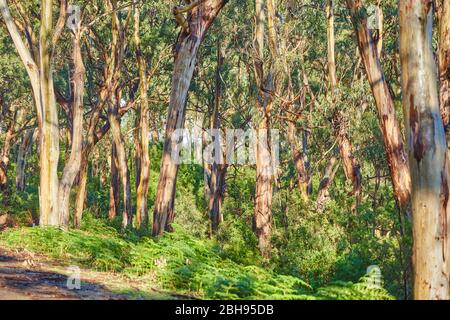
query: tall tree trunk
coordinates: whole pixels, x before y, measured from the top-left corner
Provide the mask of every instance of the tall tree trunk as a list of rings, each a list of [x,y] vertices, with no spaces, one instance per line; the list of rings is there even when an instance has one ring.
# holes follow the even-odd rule
[[[64,168],[59,188],[59,200],[58,198],[60,213],[59,212],[60,224],[64,227],[68,227],[69,223],[69,209],[70,193],[76,177],[80,170],[82,156],[83,138],[83,103],[84,89],[85,69],[82,58],[80,39],[81,37],[81,32],[76,32],[73,37],[73,59],[74,67],[72,79],[73,85],[72,122],[72,140],[70,156]]]
[[[450,248],[449,233],[450,229],[449,180],[447,146],[443,124],[440,116],[436,69],[432,46],[433,0],[406,0],[400,2],[399,8],[400,16],[400,52],[402,71],[403,105],[409,148],[409,159],[412,181],[413,244],[413,263],[414,299],[450,300]]]
[[[139,163],[140,165],[137,171],[139,174],[138,184],[136,194],[137,205],[136,212],[136,228],[146,228],[148,225],[148,194],[150,170],[149,143],[149,112],[147,92],[148,91],[147,76],[147,66],[140,47],[139,25],[140,13],[137,5],[135,11],[134,20],[135,24],[134,37],[136,48],[136,55],[139,68],[140,88],[140,104],[139,109],[140,121],[139,119],[140,136],[139,149],[141,150]]]
[[[110,192],[108,217],[111,221],[115,218],[119,209],[120,199],[120,193],[119,189],[120,181],[118,171],[118,162],[115,144],[113,142],[111,146],[110,175]]]
[[[16,191],[23,192],[25,188],[25,178],[26,160],[27,156],[30,152],[32,147],[33,141],[36,137],[36,131],[33,129],[28,129],[24,134],[20,145],[17,157],[16,166]]]
[[[272,225],[272,209],[273,187],[274,178],[272,162],[272,156],[269,144],[270,142],[269,134],[270,122],[269,117],[265,116],[259,124],[259,128],[257,130],[258,139],[256,151],[256,179],[255,202],[254,217],[253,219],[255,232],[257,236],[260,250],[263,257],[268,258],[270,254],[270,241]]]
[[[120,116],[118,112],[120,100],[120,94],[116,93],[110,102],[108,108],[108,119],[110,126],[114,145],[116,149],[118,162],[118,169],[123,190],[123,199],[124,205],[122,217],[122,227],[125,228],[129,225],[131,226],[132,222],[132,207],[131,188],[129,176],[127,156],[125,148],[125,143],[121,132],[120,123]]]
[[[178,172],[178,164],[171,156],[172,152],[178,154],[178,144],[172,144],[172,135],[176,129],[184,128],[185,112],[188,92],[196,63],[196,58],[198,50],[207,31],[222,8],[225,4],[226,0],[209,0],[192,9],[188,14],[188,20],[189,28],[188,32],[181,31],[175,49],[175,57],[170,98],[165,135],[165,139],[160,172],[155,201],[153,217],[153,226],[152,231],[153,235],[160,235],[165,231],[172,231],[171,224],[174,218],[174,206],[177,174]]]
[[[61,1],[60,14],[55,30],[53,26],[52,15],[52,0],[41,0],[41,12],[39,42],[39,51],[38,58],[35,51],[27,48],[23,41],[5,0],[0,0],[0,10],[10,35],[29,76],[38,120],[39,134],[40,174],[39,200],[40,208],[40,225],[59,225],[58,195],[59,185],[57,172],[59,157],[59,130],[58,115],[53,87],[52,65],[53,61],[53,50],[60,36],[65,20],[67,5],[66,1]]]
[[[327,26],[327,50],[328,60],[327,58],[328,64],[328,75],[330,87],[333,97],[335,94],[335,89],[337,85],[336,69],[335,58],[335,47],[334,24],[334,15],[333,0],[327,0],[326,6]]]
[[[393,100],[389,91],[388,85],[385,79],[375,45],[367,25],[367,18],[363,11],[362,0],[346,0],[354,25],[359,49],[369,83],[371,87],[378,113],[379,121],[383,137],[386,155],[390,170],[395,199],[402,210],[408,212],[410,199],[411,185],[411,179],[408,166],[407,155],[405,151],[403,140],[398,121],[396,115]]]
[[[439,12],[439,34],[438,41],[439,39],[438,52],[438,61],[440,86],[440,90],[439,94],[441,115],[444,123],[444,127],[448,135],[450,128],[450,1],[444,0],[440,1]]]
[[[58,201],[59,197],[58,165],[59,157],[59,131],[58,112],[56,104],[53,82],[52,53],[52,44],[51,40],[53,35],[52,6],[52,0],[42,0],[41,5],[40,47],[40,97],[42,104],[42,110],[40,122],[40,186],[39,190],[40,200],[40,225],[60,225],[59,209],[59,205]]]
[[[353,147],[347,136],[345,127],[341,113],[339,110],[334,110],[334,114],[332,122],[334,135],[338,143],[345,174],[347,179],[351,181],[353,188],[352,194],[356,197],[356,202],[353,206],[352,211],[355,211],[360,202],[361,196],[361,175],[358,162],[353,153]],[[333,4],[333,0],[328,0],[326,9],[327,15],[327,33],[328,55],[328,66],[329,82],[331,94],[331,102],[333,109],[335,109],[337,97],[336,93],[337,81],[336,75],[335,52],[334,21]]]
[[[255,73],[258,86],[260,89],[256,103],[260,113],[260,118],[257,130],[256,163],[256,179],[255,202],[253,221],[254,230],[258,239],[258,245],[261,253],[264,258],[270,257],[270,241],[272,225],[272,203],[273,193],[274,171],[272,155],[272,151],[270,147],[270,116],[273,103],[271,96],[264,91],[273,89],[272,67],[273,68],[278,55],[275,21],[275,10],[273,0],[268,0],[267,4],[268,16],[268,24],[269,46],[272,64],[268,73],[264,76],[263,60],[264,62],[264,30],[265,25],[264,0],[256,0],[255,6],[256,12],[255,48],[257,53],[257,60],[255,64]]]
[[[79,183],[78,192],[76,198],[75,216],[74,219],[76,227],[79,227],[81,222],[83,211],[85,206],[87,189],[88,169],[89,164],[88,159],[96,144],[107,134],[110,129],[110,124],[108,123],[103,126],[100,130],[97,130],[97,126],[99,121],[101,112],[105,105],[110,94],[110,85],[106,85],[101,90],[99,95],[100,97],[99,101],[93,109],[89,121],[87,136],[87,141],[85,144],[82,152],[80,169],[79,174]],[[125,112],[120,112],[118,116],[122,117]]]
[[[113,87],[112,79],[114,74],[114,67],[112,62],[110,61],[106,67],[105,73],[107,74],[105,84],[101,89],[99,95],[99,100],[93,109],[89,120],[87,136],[87,142],[86,142],[82,152],[80,169],[79,174],[79,186],[76,198],[76,202],[74,223],[76,227],[80,227],[82,216],[86,201],[89,161],[89,157],[97,142],[110,130],[110,125],[108,122],[100,131],[100,135],[97,134],[97,128],[102,110],[107,102]],[[115,57],[115,50],[117,50],[117,35],[114,36],[113,47],[111,50],[111,57]],[[113,34],[117,34],[117,32],[113,30]]]
[[[208,205],[212,235],[218,231],[219,224],[223,222],[223,214],[221,210],[225,188],[225,182],[227,167],[227,165],[223,163],[218,163],[217,160],[224,158],[220,139],[216,136],[214,139],[214,150],[221,153],[219,156],[215,155],[213,165],[208,165],[209,169],[209,177],[208,181],[209,185],[208,190]],[[220,110],[222,97],[221,90],[221,72],[224,60],[224,55],[222,51],[220,39],[218,40],[217,49],[217,61],[215,83],[215,99],[214,108],[212,116],[211,126],[211,130],[219,132],[220,128]]]

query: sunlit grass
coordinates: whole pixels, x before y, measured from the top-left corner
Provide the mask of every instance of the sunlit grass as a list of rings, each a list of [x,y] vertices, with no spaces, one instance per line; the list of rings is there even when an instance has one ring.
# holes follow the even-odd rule
[[[0,244],[14,248],[22,248],[30,251],[44,254],[63,263],[74,264],[100,271],[123,273],[135,277],[144,277],[152,279],[158,288],[183,294],[187,294],[206,299],[393,299],[384,289],[368,289],[363,280],[359,283],[335,283],[323,288],[315,289],[298,277],[276,274],[260,266],[252,265],[243,265],[221,256],[218,248],[212,240],[198,239],[184,232],[180,226],[176,226],[176,232],[154,239],[145,236],[138,238],[135,234],[127,233],[123,234],[103,221],[87,216],[81,230],[73,230],[65,232],[55,228],[34,227],[10,229],[0,234]]]

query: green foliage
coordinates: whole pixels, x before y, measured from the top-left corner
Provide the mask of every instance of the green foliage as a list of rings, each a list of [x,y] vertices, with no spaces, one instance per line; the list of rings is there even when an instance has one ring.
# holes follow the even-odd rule
[[[129,235],[120,233],[100,220],[88,216],[84,221],[82,229],[65,232],[55,228],[29,228],[11,229],[0,234],[0,244],[16,248],[23,248],[48,255],[67,263],[75,263],[98,270],[121,272],[134,276],[151,275],[156,285],[165,290],[175,290],[180,293],[193,294],[201,298],[218,299],[362,299],[386,299],[393,298],[381,289],[375,291],[364,288],[363,284],[335,284],[331,287],[315,290],[299,278],[275,273],[255,265],[244,265],[220,256],[220,250],[213,241],[194,238],[177,225],[174,233],[165,235],[158,239],[143,237],[136,241]]]
[[[346,242],[344,228],[336,222],[335,216],[319,212],[314,208],[315,204],[311,202],[303,202],[298,195],[294,197],[295,201],[291,201],[287,204],[288,208],[282,208],[276,206],[277,219],[285,228],[278,228],[274,234],[273,242],[274,246],[273,257],[272,259],[277,271],[302,277],[315,286],[327,283],[332,279],[334,272],[335,264]],[[284,192],[279,192],[275,199],[275,204],[287,196]]]

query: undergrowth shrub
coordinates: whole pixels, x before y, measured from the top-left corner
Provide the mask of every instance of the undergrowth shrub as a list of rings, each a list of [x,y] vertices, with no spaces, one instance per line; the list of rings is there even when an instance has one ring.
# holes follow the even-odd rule
[[[0,243],[7,246],[26,249],[48,255],[67,263],[76,264],[102,271],[122,272],[131,276],[152,275],[155,280],[155,285],[162,289],[179,293],[192,294],[200,298],[219,299],[369,299],[385,299],[392,298],[383,288],[375,291],[364,288],[364,283],[337,283],[325,288],[315,290],[308,284],[297,277],[274,273],[257,265],[246,265],[221,256],[221,249],[213,240],[195,238],[177,224],[175,232],[156,239],[145,237],[138,239],[128,233],[121,233],[100,219],[95,219],[87,215],[81,230],[62,231],[55,228],[44,228],[38,227],[10,229],[0,234]]]

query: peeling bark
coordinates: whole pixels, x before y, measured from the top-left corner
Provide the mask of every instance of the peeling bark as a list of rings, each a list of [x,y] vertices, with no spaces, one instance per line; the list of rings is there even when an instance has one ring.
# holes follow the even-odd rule
[[[255,7],[256,5],[255,17],[256,21],[255,36],[255,47],[257,59],[254,65],[256,81],[259,88],[260,89],[256,100],[256,104],[259,110],[259,122],[256,131],[257,135],[256,154],[256,178],[255,201],[253,220],[253,228],[258,239],[259,250],[264,258],[269,258],[271,249],[270,242],[272,226],[272,210],[273,188],[274,179],[275,175],[273,165],[272,153],[270,147],[270,135],[271,113],[273,105],[272,97],[266,91],[272,91],[274,86],[271,69],[265,76],[264,71],[264,41],[265,27],[264,0],[256,0]],[[278,53],[275,25],[275,12],[273,0],[267,1],[268,18],[267,20],[268,24],[269,46],[272,64],[277,59]]]
[[[5,0],[0,0],[0,10],[10,35],[29,76],[37,115],[39,131],[40,177],[39,197],[40,217],[40,225],[59,225],[59,207],[58,200],[59,184],[57,172],[59,157],[59,132],[58,113],[53,86],[53,49],[59,38],[64,24],[66,12],[66,2],[61,0],[60,15],[55,29],[53,27],[52,10],[52,0],[41,0],[40,32],[39,37],[39,54],[37,55],[33,48],[28,49],[23,41]]]
[[[270,241],[272,226],[272,211],[273,189],[274,176],[272,164],[272,156],[270,146],[265,142],[270,141],[268,134],[270,125],[270,121],[268,117],[264,117],[257,130],[258,140],[256,151],[256,180],[255,201],[255,205],[253,221],[255,233],[258,239],[258,245],[263,257],[268,258],[270,255]]]
[[[447,147],[444,128],[440,114],[436,71],[432,45],[432,30],[433,8],[432,0],[406,0],[400,2],[399,8],[400,16],[400,55],[402,71],[403,105],[409,150],[408,154],[412,180],[413,248],[413,267],[414,299],[423,300],[450,300],[450,243],[449,239],[450,209],[448,202],[449,196],[449,179]]]
[[[440,1],[439,12],[439,24],[438,47],[438,63],[440,86],[439,94],[441,115],[444,123],[444,127],[448,136],[450,129],[450,2],[446,0]]]
[[[72,140],[70,156],[65,165],[59,187],[59,197],[58,199],[60,212],[59,217],[61,226],[67,228],[69,224],[69,209],[70,193],[76,177],[80,170],[82,154],[83,134],[83,103],[84,89],[85,69],[82,58],[80,39],[81,41],[81,33],[77,32],[73,37],[73,58],[74,68],[72,77],[73,87],[73,99],[71,111],[72,117]]]
[[[368,80],[371,87],[378,113],[379,122],[383,137],[386,155],[390,170],[395,199],[400,208],[408,213],[409,209],[411,188],[411,179],[408,166],[407,155],[404,147],[403,138],[396,115],[393,100],[389,90],[388,85],[383,73],[375,44],[367,26],[367,18],[363,12],[362,0],[346,0],[354,24],[359,50],[365,69]]]
[[[334,24],[334,17],[333,0],[327,0],[326,6],[327,28],[327,43],[328,65],[328,76],[331,89],[333,96],[335,93],[335,89],[337,85],[336,69],[335,60],[335,47]]]
[[[172,135],[175,130],[183,128],[184,124],[187,98],[189,88],[193,75],[198,50],[207,31],[222,8],[225,4],[226,0],[210,0],[201,4],[188,13],[189,33],[181,32],[179,36],[175,49],[175,57],[171,92],[170,96],[163,152],[154,208],[152,233],[155,236],[161,235],[164,231],[172,231],[171,224],[174,218],[174,207],[177,173],[178,175],[178,165],[175,160],[171,157],[172,152],[177,153],[177,145],[172,145]]]
[[[59,194],[58,166],[59,158],[59,131],[58,110],[56,104],[53,82],[52,53],[52,46],[51,41],[53,33],[52,4],[52,0],[43,0],[41,6],[40,47],[40,65],[39,69],[40,81],[40,97],[42,104],[41,119],[38,118],[40,126],[40,186],[40,225],[60,225],[59,208],[58,198]]]

